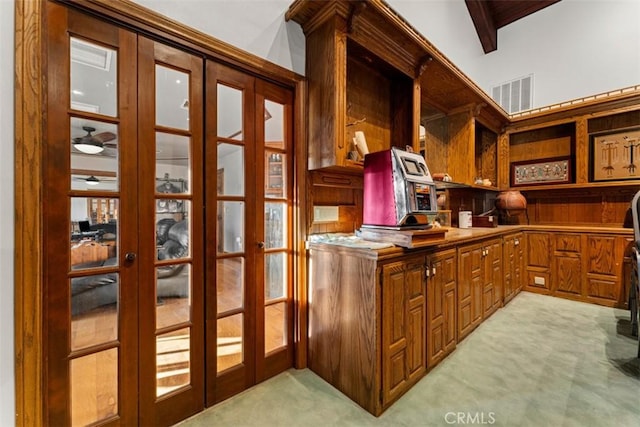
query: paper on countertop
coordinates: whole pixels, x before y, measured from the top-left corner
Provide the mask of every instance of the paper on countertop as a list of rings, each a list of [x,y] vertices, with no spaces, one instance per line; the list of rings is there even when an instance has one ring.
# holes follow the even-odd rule
[[[382,249],[396,246],[394,244],[385,242],[376,242],[365,240],[352,234],[342,233],[329,233],[325,234],[316,234],[308,236],[308,241],[314,243],[322,243],[364,249]]]

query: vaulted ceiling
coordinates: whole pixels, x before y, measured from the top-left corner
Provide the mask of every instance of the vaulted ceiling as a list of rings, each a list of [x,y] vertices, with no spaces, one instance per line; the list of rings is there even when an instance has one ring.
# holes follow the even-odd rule
[[[497,50],[497,30],[515,21],[538,11],[561,0],[465,0],[466,5],[474,24],[485,53],[487,53]]]

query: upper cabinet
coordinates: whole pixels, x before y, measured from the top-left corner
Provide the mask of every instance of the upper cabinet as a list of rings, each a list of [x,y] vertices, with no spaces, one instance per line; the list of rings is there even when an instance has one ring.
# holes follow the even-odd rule
[[[529,191],[555,189],[585,188],[638,185],[640,178],[640,86],[605,94],[576,100],[512,116],[512,122],[500,139],[501,164],[505,187],[509,186]]]
[[[290,6],[285,19],[298,21],[306,36],[306,75],[308,82],[308,133],[309,151],[308,168],[350,172],[362,172],[362,154],[353,143],[356,133],[364,135],[369,152],[381,151],[394,146],[424,151],[430,170],[457,174],[465,184],[472,184],[476,177],[487,177],[496,185],[497,133],[508,121],[507,115],[433,46],[381,0],[360,1],[335,0],[325,2],[298,0]],[[437,134],[437,141],[424,147],[420,145],[420,126],[430,121],[430,111],[426,105],[433,106],[448,124],[428,123],[434,126],[446,126],[446,131]],[[455,158],[454,153],[468,153],[469,159]],[[469,172],[468,164],[476,165]],[[489,133],[493,142],[487,143]]]

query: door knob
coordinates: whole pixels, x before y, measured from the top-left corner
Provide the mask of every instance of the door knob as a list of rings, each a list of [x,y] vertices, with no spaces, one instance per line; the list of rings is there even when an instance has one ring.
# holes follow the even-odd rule
[[[265,243],[263,242],[258,242],[257,244],[258,248],[263,249],[264,249],[265,245]]]
[[[129,262],[133,262],[136,259],[137,255],[137,254],[133,252],[129,252],[125,254],[125,260]]]

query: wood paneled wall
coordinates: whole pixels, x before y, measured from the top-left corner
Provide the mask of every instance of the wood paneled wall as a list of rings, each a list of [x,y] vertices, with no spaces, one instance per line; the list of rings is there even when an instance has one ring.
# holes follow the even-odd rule
[[[618,188],[571,189],[550,191],[535,191],[523,192],[527,200],[527,210],[530,224],[535,225],[543,224],[550,225],[586,225],[622,227],[627,210],[630,206],[630,201],[639,188],[633,187],[622,187]]]

